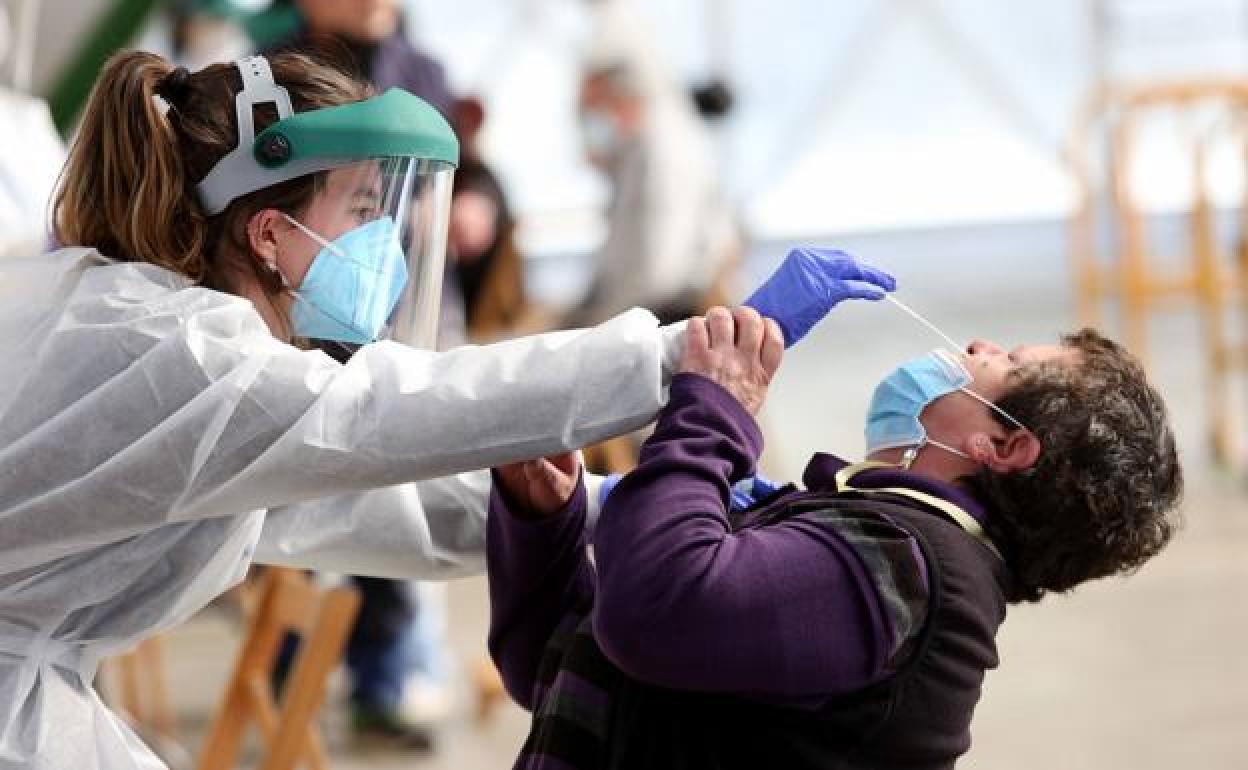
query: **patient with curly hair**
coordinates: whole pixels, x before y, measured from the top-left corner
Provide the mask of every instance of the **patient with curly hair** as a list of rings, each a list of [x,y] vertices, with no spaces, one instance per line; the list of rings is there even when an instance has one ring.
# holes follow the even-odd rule
[[[733,509],[733,486],[753,475],[764,442],[754,419],[783,354],[781,332],[750,308],[716,309],[690,323],[681,370],[637,468],[621,480],[604,502],[591,541],[585,523],[591,505],[576,457],[567,455],[495,469],[487,552],[492,609],[490,648],[510,694],[534,716],[517,768],[786,768],[950,768],[971,745],[970,726],[985,674],[999,663],[995,637],[1011,603],[1034,601],[1101,577],[1133,572],[1162,549],[1176,529],[1182,474],[1164,404],[1136,359],[1094,330],[1079,331],[1053,344],[1006,349],[980,340],[959,351],[939,350],[900,365],[878,384],[867,413],[867,461],[852,463],[828,454],[814,454],[799,485],[780,487],[743,509]]]

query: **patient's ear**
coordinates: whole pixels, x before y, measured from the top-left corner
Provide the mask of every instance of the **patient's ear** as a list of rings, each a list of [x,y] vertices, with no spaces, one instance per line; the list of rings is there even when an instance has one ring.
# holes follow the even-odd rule
[[[1016,429],[1011,431],[1003,438],[994,439],[990,434],[982,432],[973,433],[969,436],[967,452],[975,461],[997,473],[1006,473],[1024,470],[1032,467],[1038,459],[1041,448],[1040,442],[1030,431],[1023,429]]]

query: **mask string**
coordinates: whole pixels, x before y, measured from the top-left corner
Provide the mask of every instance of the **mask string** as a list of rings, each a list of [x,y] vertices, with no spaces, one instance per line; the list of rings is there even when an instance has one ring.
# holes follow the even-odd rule
[[[275,261],[268,264],[268,268],[278,276],[284,290],[288,292],[295,293],[295,288],[290,283]]]
[[[966,347],[959,344],[954,341],[933,323],[905,304],[896,298],[891,294],[885,294],[884,299],[890,302],[935,333],[951,346],[952,351],[963,351]]]
[[[976,399],[1008,420],[1020,429],[1027,430],[1025,426],[998,406],[979,394],[967,388],[959,389],[966,394]]]
[[[933,439],[929,437],[926,443],[966,459],[971,459],[969,455],[955,448]]]
[[[341,248],[329,241],[294,218],[284,212],[279,212],[292,224],[294,225],[306,235],[325,248],[336,254],[337,256],[345,258],[346,255],[342,252]]]
[[[926,446],[932,446],[967,459],[972,459],[969,455],[957,449],[929,437],[925,437],[924,442],[916,446],[912,446],[904,450],[900,463],[900,467],[904,470],[909,470],[917,458],[919,452]]]
[[[922,324],[950,344],[952,351],[963,351],[964,347],[955,342],[933,323],[911,308],[890,294],[885,294],[884,298]],[[1000,414],[1020,429],[1027,430],[1024,425],[999,407],[968,388],[964,387],[959,389],[977,399],[987,406]]]

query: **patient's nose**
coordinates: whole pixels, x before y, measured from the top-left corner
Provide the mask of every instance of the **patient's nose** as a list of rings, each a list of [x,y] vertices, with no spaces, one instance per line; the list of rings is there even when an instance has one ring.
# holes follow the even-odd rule
[[[992,342],[980,339],[975,339],[968,345],[967,352],[972,355],[983,354],[998,355],[1006,353],[1004,349]]]

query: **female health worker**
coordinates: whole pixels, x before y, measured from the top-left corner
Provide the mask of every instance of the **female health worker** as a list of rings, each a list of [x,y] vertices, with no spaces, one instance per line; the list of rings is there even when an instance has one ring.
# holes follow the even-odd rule
[[[437,354],[418,348],[430,338],[457,142],[430,106],[397,89],[376,97],[342,73],[294,53],[214,65],[192,74],[146,52],[115,55],[101,73],[64,171],[52,211],[58,252],[0,263],[0,630],[0,768],[160,768],[162,764],[101,701],[90,686],[99,660],[184,620],[241,578],[252,560],[392,577],[444,578],[483,571],[488,473],[470,471],[556,453],[634,429],[651,420],[663,404],[683,339],[683,326],[659,327],[651,313],[635,309],[592,329],[550,334]],[[851,259],[784,267],[768,284],[785,298],[781,327],[810,328],[840,298],[882,294],[851,279],[862,277]],[[367,344],[345,365],[291,344],[305,337]]]

